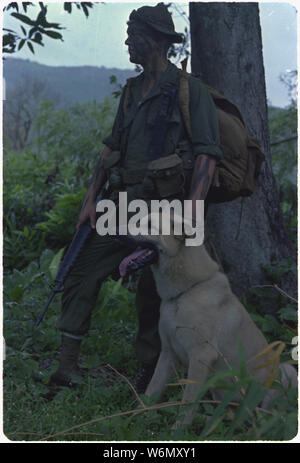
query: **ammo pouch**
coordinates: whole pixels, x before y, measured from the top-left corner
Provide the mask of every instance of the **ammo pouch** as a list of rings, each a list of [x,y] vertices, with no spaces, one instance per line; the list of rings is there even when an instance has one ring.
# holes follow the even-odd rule
[[[182,194],[184,191],[184,183],[185,181],[183,169],[183,164],[181,158],[176,154],[165,156],[149,162],[146,175],[143,182],[143,186],[145,193],[149,195],[153,193],[161,198],[166,198],[173,195]]]

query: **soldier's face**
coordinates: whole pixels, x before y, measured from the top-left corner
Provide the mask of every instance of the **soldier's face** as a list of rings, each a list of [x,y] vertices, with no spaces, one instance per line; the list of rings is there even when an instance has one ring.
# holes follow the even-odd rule
[[[125,43],[128,47],[129,54],[130,60],[133,63],[142,65],[145,64],[151,55],[154,49],[155,43],[152,38],[148,35],[143,27],[137,24],[129,24],[127,31],[127,38]]]

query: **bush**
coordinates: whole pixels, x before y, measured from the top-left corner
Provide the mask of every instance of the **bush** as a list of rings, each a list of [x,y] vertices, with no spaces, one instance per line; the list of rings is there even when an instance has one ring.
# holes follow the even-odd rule
[[[271,143],[272,165],[273,170],[280,195],[281,206],[287,229],[292,240],[297,246],[297,114],[298,110],[295,101],[291,101],[289,107],[285,109],[275,108],[269,108],[269,124]]]
[[[180,413],[179,403],[182,395],[182,382],[178,379],[174,385],[169,387],[164,397],[165,403],[155,406],[143,395],[138,399],[144,403],[145,409],[137,414],[138,402],[131,386],[137,371],[137,363],[133,348],[136,329],[136,316],[134,308],[134,295],[126,290],[121,283],[110,280],[103,285],[94,311],[89,336],[83,340],[80,361],[82,366],[89,368],[89,376],[83,378],[75,389],[62,388],[51,401],[46,400],[47,389],[45,385],[57,365],[56,355],[60,344],[60,337],[55,327],[59,308],[59,297],[54,301],[39,329],[34,329],[34,323],[49,293],[48,285],[51,280],[49,269],[54,257],[53,251],[45,250],[39,262],[32,262],[24,271],[15,271],[5,279],[5,322],[6,358],[4,366],[4,431],[7,437],[13,440],[40,440],[49,436],[47,440],[122,441],[167,441],[236,440],[240,441],[263,440],[288,440],[293,438],[297,431],[297,390],[286,389],[274,409],[266,411],[260,409],[259,404],[265,392],[263,386],[254,378],[247,374],[241,348],[239,348],[240,367],[231,370],[227,369],[211,376],[198,395],[200,411],[191,427],[184,430],[171,431],[171,427]],[[214,401],[209,392],[210,387],[227,389],[223,402]],[[242,392],[243,398],[239,405],[232,405],[235,414],[230,413],[230,406],[237,392]],[[262,327],[267,335],[275,334],[271,325]]]
[[[73,236],[77,219],[84,196],[102,147],[102,139],[108,134],[112,121],[115,103],[108,100],[102,103],[91,102],[65,109],[56,109],[53,103],[42,103],[36,123],[36,130],[39,135],[30,148],[21,153],[8,152],[4,157],[3,163],[4,167],[4,266],[6,271],[23,268],[40,255],[41,251],[47,247],[57,250],[66,245]]]

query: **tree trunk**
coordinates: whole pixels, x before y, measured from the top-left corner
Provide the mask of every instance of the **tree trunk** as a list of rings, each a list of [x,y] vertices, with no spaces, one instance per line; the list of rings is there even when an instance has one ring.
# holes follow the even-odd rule
[[[266,157],[256,190],[251,197],[217,205],[210,206],[206,224],[206,233],[211,236],[214,246],[236,294],[240,296],[253,286],[267,283],[266,275],[261,265],[273,266],[279,261],[289,257],[296,258],[296,251],[286,232],[280,208],[279,197],[272,170],[270,148],[261,34],[258,7],[257,3],[190,2],[190,13],[192,56],[192,72],[199,75],[204,82],[217,89],[236,104],[242,113],[249,133],[259,140]],[[281,283],[286,291],[295,296],[297,289],[296,277],[289,272]]]

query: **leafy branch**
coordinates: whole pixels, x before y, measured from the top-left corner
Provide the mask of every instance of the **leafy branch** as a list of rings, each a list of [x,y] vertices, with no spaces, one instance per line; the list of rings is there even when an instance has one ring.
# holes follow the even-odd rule
[[[3,11],[15,10],[9,14],[10,16],[21,22],[20,26],[21,32],[15,30],[4,28],[3,43],[3,54],[12,54],[21,50],[26,43],[31,52],[35,54],[34,45],[37,44],[44,47],[43,40],[45,36],[63,41],[63,37],[60,30],[64,29],[59,23],[49,23],[47,20],[47,6],[43,2],[39,2],[39,11],[35,19],[27,15],[27,10],[31,7],[36,6],[31,2],[22,2],[22,4],[13,1],[3,8]],[[64,2],[63,5],[64,10],[70,14],[74,5],[83,12],[87,18],[89,15],[89,8],[93,8],[93,4],[89,2]]]

